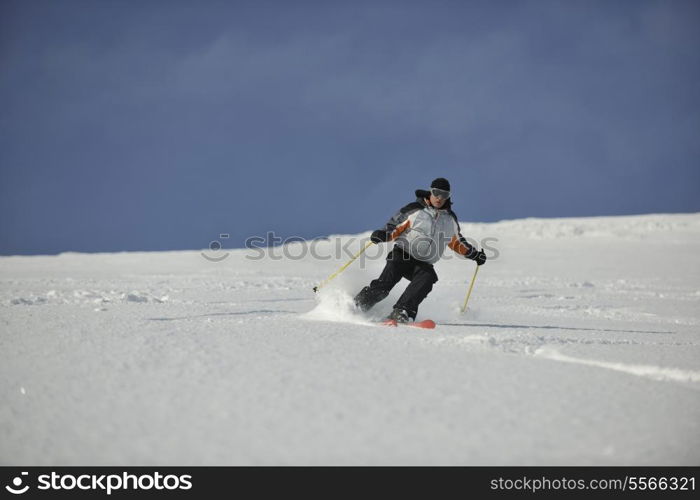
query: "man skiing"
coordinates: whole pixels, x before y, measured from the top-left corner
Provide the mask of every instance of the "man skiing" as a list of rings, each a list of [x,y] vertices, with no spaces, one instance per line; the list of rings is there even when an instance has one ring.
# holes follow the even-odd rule
[[[386,265],[380,276],[362,289],[354,298],[356,306],[363,311],[367,311],[380,301],[387,297],[393,287],[403,278],[409,279],[410,283],[394,306],[392,312],[387,319],[402,323],[408,322],[410,317],[415,321],[419,305],[427,296],[438,279],[433,264],[439,260],[447,246],[459,254],[481,265],[486,261],[486,253],[470,245],[461,234],[457,217],[451,209],[450,184],[446,178],[438,178],[432,181],[430,190],[415,190],[417,200],[405,206],[387,222],[384,228],[374,231],[371,236],[371,241],[376,244],[384,242],[395,241],[395,245],[388,255]]]

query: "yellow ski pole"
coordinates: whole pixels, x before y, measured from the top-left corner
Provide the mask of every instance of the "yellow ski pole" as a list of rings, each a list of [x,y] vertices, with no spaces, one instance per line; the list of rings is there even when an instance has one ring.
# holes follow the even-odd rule
[[[372,244],[372,241],[368,241],[366,245],[345,264],[341,267],[334,273],[325,280],[318,285],[313,288],[313,291],[316,292],[322,287],[324,286],[338,275],[343,271],[355,260]]]
[[[464,313],[467,307],[467,304],[471,294],[479,268],[481,266],[477,265],[467,294],[463,305],[461,311],[462,315]]]

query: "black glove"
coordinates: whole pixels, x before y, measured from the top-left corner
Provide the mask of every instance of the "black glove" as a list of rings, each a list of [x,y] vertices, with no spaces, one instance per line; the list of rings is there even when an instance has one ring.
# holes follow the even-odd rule
[[[370,239],[373,243],[377,244],[382,243],[387,241],[387,239],[388,235],[386,231],[379,229],[380,230],[375,230],[371,235]]]
[[[483,250],[477,250],[476,247],[470,247],[470,251],[466,256],[466,258],[476,261],[477,265],[483,265],[487,259],[485,254]]]

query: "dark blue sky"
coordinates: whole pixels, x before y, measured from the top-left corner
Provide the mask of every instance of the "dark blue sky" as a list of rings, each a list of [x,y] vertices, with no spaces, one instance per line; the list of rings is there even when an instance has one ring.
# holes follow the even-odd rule
[[[310,237],[375,229],[437,175],[451,179],[455,208],[461,220],[484,221],[526,217],[580,216],[700,211],[700,1],[562,1],[286,2],[2,0],[0,4],[0,254],[204,248],[223,231],[232,234],[226,246],[242,246],[245,237],[275,231],[281,236]]]

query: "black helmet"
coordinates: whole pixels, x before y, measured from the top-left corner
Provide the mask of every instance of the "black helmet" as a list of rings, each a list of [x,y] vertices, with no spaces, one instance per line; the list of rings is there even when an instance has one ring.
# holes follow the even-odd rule
[[[446,200],[450,198],[450,185],[448,180],[444,178],[437,178],[431,182],[431,186],[430,193],[434,196]]]

